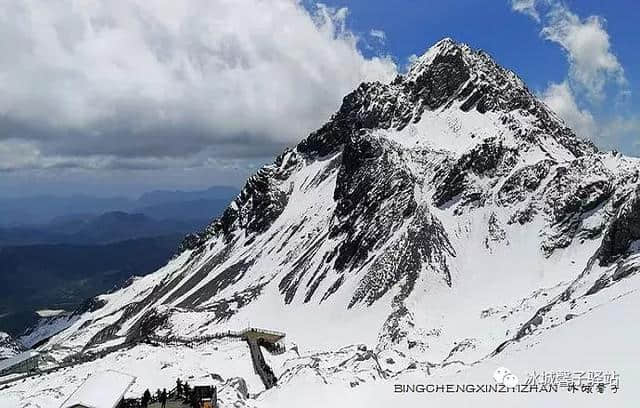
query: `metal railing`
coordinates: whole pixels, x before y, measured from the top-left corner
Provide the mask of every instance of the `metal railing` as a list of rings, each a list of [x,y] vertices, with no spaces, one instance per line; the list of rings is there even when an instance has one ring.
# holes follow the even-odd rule
[[[258,328],[249,327],[239,331],[228,330],[221,332],[204,335],[189,337],[166,335],[168,336],[157,336],[153,335],[147,336],[148,340],[166,343],[176,342],[185,344],[203,342],[229,337],[234,338],[245,338],[250,333],[256,333],[269,335],[282,338],[286,336],[286,334],[281,332]]]

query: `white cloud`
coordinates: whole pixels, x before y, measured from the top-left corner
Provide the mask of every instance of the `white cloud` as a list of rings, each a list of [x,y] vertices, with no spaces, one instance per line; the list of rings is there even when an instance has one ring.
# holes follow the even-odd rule
[[[375,29],[371,29],[369,33],[369,35],[378,41],[379,43],[384,44],[386,40],[386,34],[384,31]]]
[[[608,81],[615,81],[621,88],[619,93],[623,94],[628,92],[624,69],[611,49],[611,45],[604,18],[597,16],[592,16],[582,19],[570,10],[564,2],[556,0],[511,0],[511,5],[513,10],[530,16],[537,22],[543,25],[541,35],[546,39],[560,45],[566,53],[570,66],[569,77],[573,86],[588,96],[592,102],[601,101],[605,98],[605,87]]]
[[[559,84],[554,83],[550,84],[546,91],[541,95],[542,99],[554,112],[558,114],[575,133],[582,138],[593,139],[597,136],[598,131],[596,123],[591,113],[587,110],[581,110],[578,106],[571,90],[567,82],[563,82]]]
[[[597,121],[589,110],[580,108],[568,83],[566,81],[559,84],[551,83],[547,89],[541,96],[542,100],[565,121],[567,125],[580,137],[593,140],[603,149],[622,149],[634,155],[640,154],[640,117],[629,115],[623,115],[619,114],[609,118]]]
[[[566,53],[569,64],[567,79],[561,83],[551,83],[541,96],[545,103],[553,109],[579,136],[593,140],[602,148],[620,148],[637,155],[639,145],[635,142],[640,134],[640,119],[621,112],[612,115],[602,111],[602,102],[608,97],[607,84],[617,85],[617,92],[611,103],[623,107],[628,104],[631,94],[622,65],[612,50],[605,20],[598,16],[592,16],[582,19],[570,10],[564,2],[557,0],[511,0],[512,10],[532,16],[542,26],[541,33],[542,37],[559,45]],[[581,106],[586,104],[590,109]]]
[[[528,15],[536,21],[540,22],[540,17],[538,12],[536,9],[536,0],[511,0],[512,10]]]
[[[0,172],[11,170],[17,168],[28,168],[32,166],[35,161],[39,158],[39,153],[35,147],[31,144],[20,140],[6,140],[0,144]]]
[[[357,48],[358,38],[346,29],[347,10],[318,6],[312,14],[294,0],[193,0],[176,2],[171,0],[122,0],[102,2],[88,0],[53,2],[38,0],[19,2],[0,0],[0,153],[19,148],[30,159],[12,162],[14,167],[45,165],[54,159],[74,165],[81,158],[97,164],[122,160],[172,163],[175,158],[244,157],[272,155],[284,145],[294,143],[322,124],[337,107],[345,94],[365,80],[388,80],[395,75],[396,67],[390,58],[364,58]]]
[[[632,154],[637,156],[640,155],[640,116],[617,116],[603,126],[599,137],[603,144],[610,148],[614,147],[618,149],[622,148],[629,149]]]
[[[602,100],[604,96],[604,88],[607,81],[613,80],[624,86],[626,82],[623,69],[616,56],[612,53],[608,34],[605,28],[605,20],[597,16],[592,16],[583,20],[563,6],[556,6],[548,15],[548,20],[541,33],[546,39],[558,43],[567,53],[570,65],[570,78],[593,100]]]

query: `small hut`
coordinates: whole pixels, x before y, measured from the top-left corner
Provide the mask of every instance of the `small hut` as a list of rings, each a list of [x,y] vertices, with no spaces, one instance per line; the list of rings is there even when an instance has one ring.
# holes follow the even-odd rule
[[[217,408],[217,391],[216,387],[208,385],[197,385],[193,387],[193,392],[195,395],[197,400],[202,408]]]
[[[107,370],[107,371],[96,373],[92,375],[62,404],[60,408],[121,408],[123,404],[124,395],[135,380],[133,376],[113,370]]]

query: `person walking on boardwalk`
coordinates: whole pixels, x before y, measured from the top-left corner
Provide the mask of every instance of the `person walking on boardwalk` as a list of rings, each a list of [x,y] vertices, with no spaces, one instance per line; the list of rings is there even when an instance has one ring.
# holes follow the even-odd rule
[[[161,408],[166,408],[167,396],[167,392],[165,387],[160,395],[160,397],[159,399],[161,404]]]
[[[180,398],[182,395],[182,382],[179,377],[176,382],[176,392],[178,397]]]

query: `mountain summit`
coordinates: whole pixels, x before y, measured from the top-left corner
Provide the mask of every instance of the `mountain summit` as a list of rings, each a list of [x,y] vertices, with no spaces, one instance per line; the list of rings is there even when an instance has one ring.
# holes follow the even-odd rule
[[[519,347],[534,337],[613,299],[637,284],[635,254],[640,232],[637,160],[597,150],[591,143],[580,139],[510,71],[499,66],[488,54],[444,38],[416,60],[406,75],[399,75],[390,83],[364,83],[345,97],[340,108],[326,124],[253,175],[223,215],[201,232],[185,238],[180,253],[158,272],[134,281],[127,287],[99,298],[99,305],[43,346],[42,351],[55,350],[59,358],[78,352],[88,354],[127,347],[135,350],[150,338],[198,338],[251,325],[284,331],[296,352],[273,366],[281,387],[301,375],[319,376],[326,382],[358,382],[393,377],[412,369],[432,373],[466,366]]]

